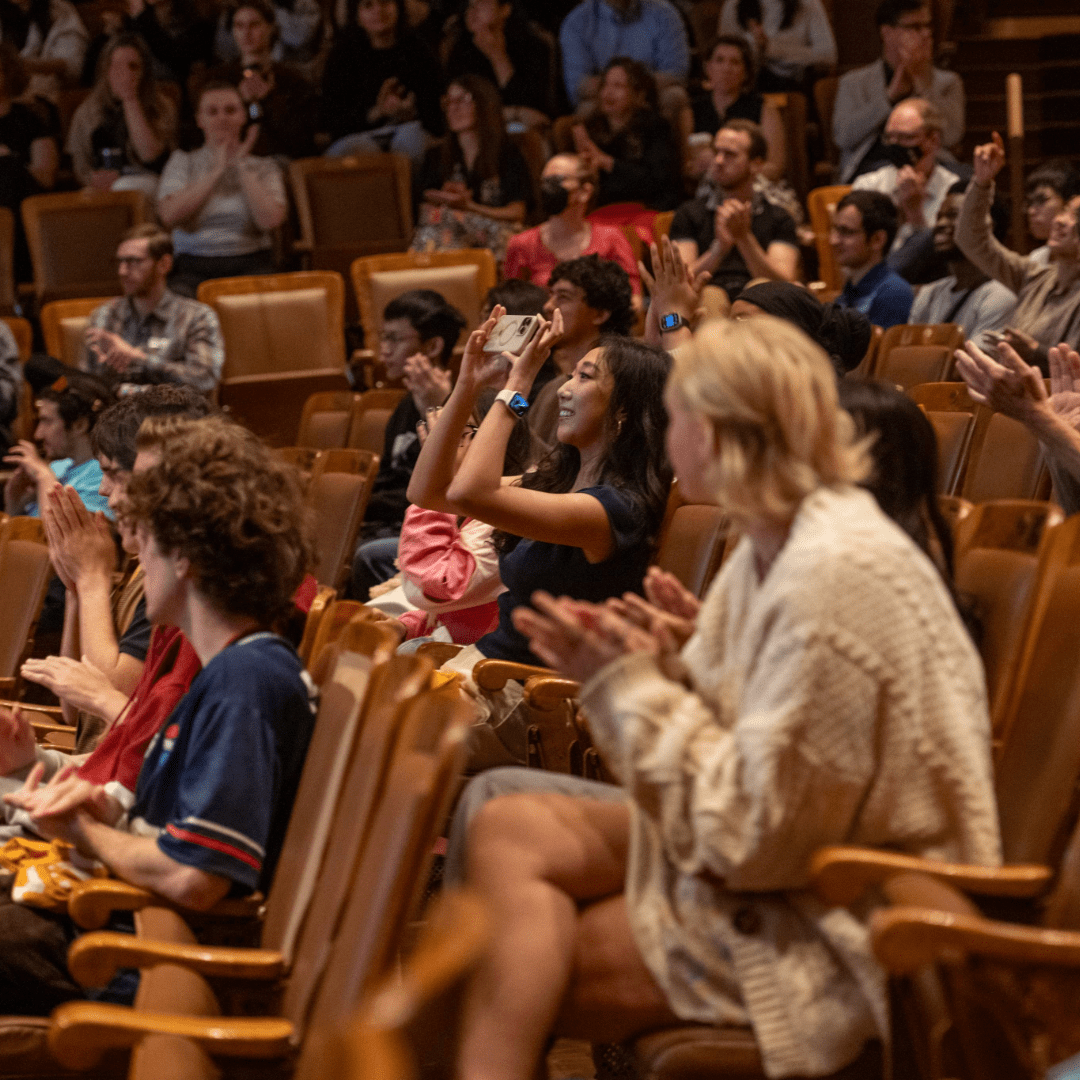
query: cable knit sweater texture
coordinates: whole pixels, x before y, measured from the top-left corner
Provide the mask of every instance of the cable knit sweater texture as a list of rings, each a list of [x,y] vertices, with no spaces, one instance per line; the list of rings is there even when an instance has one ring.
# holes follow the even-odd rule
[[[666,679],[655,662],[631,655],[606,667],[582,689],[582,703],[603,757],[635,799],[626,893],[634,939],[676,1013],[688,1021],[752,1025],[769,1077],[825,1075],[854,1060],[867,1039],[888,1034],[885,976],[871,956],[864,917],[820,904],[806,888],[810,858],[824,844],[851,843],[986,865],[1000,863],[1000,841],[993,787],[986,696],[981,662],[933,565],[860,489],[820,489],[803,501],[786,544],[760,583],[751,543],[744,538],[707,593],[693,636],[682,651],[683,683]]]

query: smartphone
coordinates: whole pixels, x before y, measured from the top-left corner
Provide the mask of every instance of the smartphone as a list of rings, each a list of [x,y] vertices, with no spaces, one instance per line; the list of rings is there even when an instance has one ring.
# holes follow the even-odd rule
[[[505,315],[497,322],[484,347],[484,351],[490,353],[504,353],[514,356],[520,356],[540,328],[541,321],[539,316]]]

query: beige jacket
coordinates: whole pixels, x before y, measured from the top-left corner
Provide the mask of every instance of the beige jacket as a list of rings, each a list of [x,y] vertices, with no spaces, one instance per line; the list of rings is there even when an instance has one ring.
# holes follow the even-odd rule
[[[694,634],[682,652],[687,684],[663,678],[656,664],[635,655],[609,665],[583,688],[581,701],[604,759],[635,799],[626,895],[634,938],[677,1015],[691,1021],[752,1024],[769,1077],[826,1075],[854,1059],[868,1038],[888,1033],[885,976],[871,956],[864,920],[843,909],[828,909],[805,890],[810,859],[825,844],[850,843],[987,865],[1001,862],[985,690],[981,662],[934,567],[863,490],[820,490],[804,500],[787,542],[761,584],[750,541],[744,538],[707,593]]]

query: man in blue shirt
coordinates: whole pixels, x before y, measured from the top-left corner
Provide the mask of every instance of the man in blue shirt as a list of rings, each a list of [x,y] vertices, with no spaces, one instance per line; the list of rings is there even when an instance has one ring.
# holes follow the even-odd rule
[[[640,61],[663,81],[685,83],[690,68],[690,51],[685,27],[675,6],[667,0],[584,0],[564,18],[559,34],[565,87],[570,101],[576,108],[582,101],[596,96],[600,75],[614,57],[627,57]]]
[[[291,610],[291,600],[314,556],[296,472],[277,462],[253,434],[227,420],[212,418],[178,424],[177,434],[148,461],[142,449],[125,494],[124,518],[137,535],[149,621],[181,629],[202,662],[202,670],[148,748],[129,812],[105,790],[71,776],[37,789],[41,765],[32,770],[24,790],[4,798],[28,813],[34,832],[74,844],[83,854],[103,862],[114,875],[189,909],[206,910],[228,894],[269,888],[290,815],[314,721],[302,665],[291,645],[268,629]],[[36,1015],[83,994],[65,969],[69,929],[46,914],[22,908],[0,895],[0,1012]],[[132,987],[114,987],[114,998],[129,999]]]
[[[853,308],[868,317],[872,323],[885,328],[907,322],[914,298],[912,287],[885,261],[898,229],[898,216],[894,203],[888,196],[876,191],[855,190],[838,202],[830,232],[830,244],[847,277],[846,285],[837,301],[841,306]]]
[[[107,387],[97,378],[72,370],[62,375],[42,392],[37,402],[38,418],[33,437],[41,446],[41,455],[33,443],[22,440],[10,450],[4,461],[16,467],[5,488],[5,508],[10,515],[40,516],[40,507],[48,493],[57,485],[72,486],[90,512],[107,511],[107,499],[99,494],[102,473],[91,444],[91,433],[97,418],[113,401]]]

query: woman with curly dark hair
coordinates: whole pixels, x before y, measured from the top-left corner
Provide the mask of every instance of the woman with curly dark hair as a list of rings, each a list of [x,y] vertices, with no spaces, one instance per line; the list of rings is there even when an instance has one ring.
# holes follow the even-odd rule
[[[597,107],[583,123],[574,127],[573,136],[576,150],[599,175],[596,206],[618,203],[640,203],[653,210],[670,210],[680,202],[681,192],[678,154],[671,125],[660,115],[656,80],[641,62],[617,56],[609,62],[603,74]]]
[[[522,154],[506,134],[499,91],[487,80],[475,74],[463,74],[451,82],[442,101],[448,134],[441,144],[431,148],[425,157],[418,181],[422,196],[417,229],[411,246],[415,250],[440,250],[469,247],[486,247],[492,250],[498,263],[502,261],[509,238],[517,231],[533,201],[532,180]]]
[[[669,492],[671,473],[664,450],[666,418],[662,402],[670,361],[664,352],[627,337],[608,336],[582,358],[559,391],[558,444],[533,471],[512,482],[503,483],[502,466],[507,443],[518,419],[527,412],[530,387],[553,344],[564,331],[558,310],[517,358],[484,353],[484,345],[504,310],[497,306],[488,321],[470,336],[455,386],[420,455],[446,462],[442,472],[418,465],[413,475],[429,482],[410,484],[409,499],[423,507],[470,516],[495,527],[501,577],[506,590],[499,598],[499,622],[495,630],[459,653],[444,668],[469,676],[476,661],[486,657],[536,664],[537,659],[511,621],[511,613],[540,589],[553,589],[576,598],[597,601],[639,590],[654,548]],[[515,717],[522,687],[514,682],[498,693],[482,691],[467,677],[466,690],[476,701],[479,722],[473,730],[470,770],[525,761],[525,731]],[[457,447],[482,389],[503,386],[455,474],[452,469]]]

